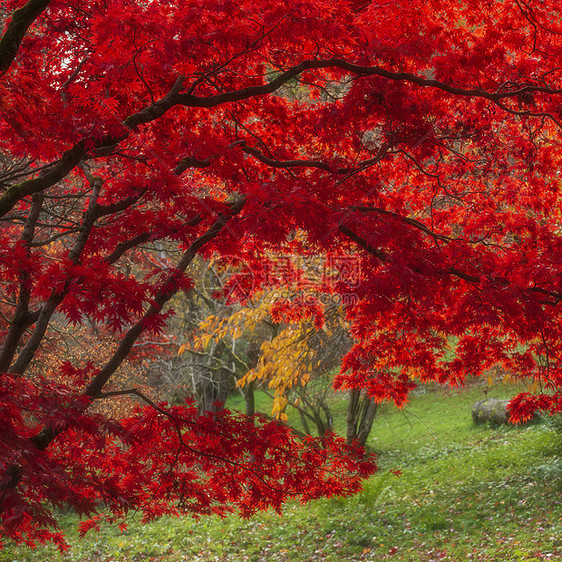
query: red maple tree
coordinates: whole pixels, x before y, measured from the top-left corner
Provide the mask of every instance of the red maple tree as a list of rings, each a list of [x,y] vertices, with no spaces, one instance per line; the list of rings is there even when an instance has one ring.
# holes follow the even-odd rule
[[[61,540],[50,507],[68,504],[84,514],[104,505],[113,519],[140,508],[148,519],[166,513],[222,513],[237,508],[245,515],[269,507],[278,508],[286,498],[352,493],[375,468],[372,459],[353,455],[337,438],[301,443],[280,425],[221,412],[199,417],[193,406],[175,407],[153,403],[137,389],[120,386],[119,369],[142,337],[165,330],[169,299],[190,287],[189,267],[195,257],[221,256],[247,265],[254,289],[265,283],[268,258],[279,251],[335,256],[326,284],[335,296],[348,297],[347,314],[355,344],[344,360],[336,386],[366,389],[373,398],[403,403],[416,380],[458,384],[496,364],[537,382],[537,395],[521,395],[511,403],[513,419],[526,419],[535,410],[560,411],[562,258],[559,197],[560,133],[562,114],[562,29],[555,1],[488,2],[329,0],[190,0],[185,2],[106,0],[2,0],[0,11],[5,21],[0,46],[0,281],[2,289],[0,332],[0,489],[2,534],[21,541]],[[45,346],[61,324],[89,324],[112,333],[115,346],[107,360],[98,363],[67,360],[53,376],[44,376]],[[128,394],[138,397],[147,407],[124,419],[108,419],[96,410],[96,403]],[[176,246],[178,263],[136,268],[144,247]],[[280,304],[281,314],[303,314],[302,302]],[[306,305],[321,320],[321,302]],[[360,277],[344,275],[350,262]]]

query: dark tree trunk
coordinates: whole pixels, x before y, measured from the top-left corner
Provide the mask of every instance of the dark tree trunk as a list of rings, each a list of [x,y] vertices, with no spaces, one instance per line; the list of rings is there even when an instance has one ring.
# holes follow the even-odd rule
[[[251,382],[243,387],[242,391],[243,393],[245,404],[245,412],[247,416],[255,416],[255,401],[254,386],[254,382]]]
[[[347,430],[346,434],[348,445],[357,440],[363,446],[365,446],[373,425],[375,415],[377,410],[378,404],[366,396],[362,396],[359,390],[354,389],[350,391],[346,418],[347,426]]]

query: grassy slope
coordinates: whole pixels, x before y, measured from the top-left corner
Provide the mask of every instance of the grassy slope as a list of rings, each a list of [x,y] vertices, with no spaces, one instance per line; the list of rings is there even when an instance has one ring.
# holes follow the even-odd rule
[[[381,472],[366,484],[362,495],[349,499],[322,500],[306,506],[289,505],[282,519],[270,512],[246,521],[233,517],[221,521],[213,518],[200,521],[167,519],[146,526],[133,521],[125,534],[109,527],[78,542],[75,532],[76,520],[69,515],[63,520],[74,548],[63,558],[51,549],[8,549],[0,554],[0,561],[47,560],[269,560],[424,560],[562,560],[562,479],[555,463],[561,456],[560,439],[544,424],[512,428],[473,427],[470,416],[470,406],[483,396],[480,386],[455,392],[442,390],[416,396],[404,410],[398,411],[389,406],[380,408],[370,444],[377,453]],[[514,390],[500,386],[487,395],[501,398]],[[388,472],[391,468],[403,471],[400,479]],[[345,406],[341,403],[334,406],[342,412]]]

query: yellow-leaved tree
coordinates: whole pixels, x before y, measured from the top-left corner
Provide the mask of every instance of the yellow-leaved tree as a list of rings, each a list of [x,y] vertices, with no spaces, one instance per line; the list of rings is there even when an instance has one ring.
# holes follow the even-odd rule
[[[343,355],[349,350],[351,343],[343,305],[336,302],[324,303],[310,295],[286,292],[280,297],[276,290],[258,292],[251,301],[242,306],[238,305],[230,314],[211,314],[197,325],[197,336],[181,346],[177,353],[217,359],[219,349],[222,354],[222,368],[230,374],[235,384],[246,400],[246,412],[251,415],[255,410],[254,390],[258,388],[272,398],[271,416],[282,421],[288,421],[287,408],[297,411],[304,433],[322,435],[333,429],[333,416],[331,410],[334,394],[331,384],[333,370],[338,366]],[[346,432],[349,442],[357,439],[364,445],[372,427],[377,404],[358,391],[348,391],[347,427]]]

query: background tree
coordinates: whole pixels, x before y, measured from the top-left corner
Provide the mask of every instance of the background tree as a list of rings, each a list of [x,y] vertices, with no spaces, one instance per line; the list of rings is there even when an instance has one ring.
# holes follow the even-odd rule
[[[0,45],[0,152],[7,163],[0,193],[0,249],[2,296],[0,367],[2,443],[0,454],[2,532],[18,540],[54,538],[42,529],[55,524],[48,506],[66,504],[89,513],[102,501],[118,519],[130,508],[143,510],[147,519],[169,512],[211,513],[238,508],[245,514],[270,506],[278,508],[286,497],[352,493],[374,468],[372,461],[355,460],[336,440],[302,444],[280,426],[217,412],[199,417],[195,407],[158,405],[120,379],[122,365],[144,339],[162,333],[172,313],[168,303],[177,292],[191,290],[190,268],[196,257],[224,256],[249,266],[255,291],[265,285],[267,256],[276,253],[351,257],[361,270],[359,285],[343,278],[329,289],[337,295],[356,295],[346,314],[354,342],[335,381],[336,388],[363,390],[370,398],[403,404],[417,380],[457,384],[497,363],[538,384],[537,394],[522,394],[511,402],[513,419],[527,419],[537,409],[554,412],[561,410],[562,350],[559,199],[562,31],[556,2],[366,2],[322,0],[239,2],[191,0],[177,5],[157,0],[147,3],[93,1],[5,0],[1,8],[6,17]],[[94,323],[113,335],[109,359],[85,364],[77,357],[46,380],[33,369],[63,318],[70,324]],[[143,399],[148,408],[118,421],[95,412],[97,403],[125,395]],[[143,272],[129,266],[141,257],[143,244],[175,245],[178,258],[174,265],[153,263]],[[281,310],[285,316],[303,314],[323,323],[320,312],[297,301]],[[345,270],[346,259],[333,267]]]
[[[234,323],[242,307],[230,299],[233,287],[229,285],[229,280],[235,282],[236,270],[234,264],[228,264],[225,272],[225,264],[200,260],[197,265],[196,284],[188,294],[179,296],[174,300],[175,317],[167,324],[166,331],[172,334],[176,345],[170,347],[169,353],[154,355],[149,362],[152,383],[160,390],[162,396],[182,401],[188,396],[195,397],[202,412],[215,409],[217,402],[225,402],[229,394],[236,389],[236,384],[256,363],[261,342],[270,335],[272,325],[254,325],[251,331],[235,323],[228,334],[221,330],[218,337],[213,337],[213,326],[230,318]],[[255,407],[252,384],[240,390],[246,400],[246,415],[254,415]]]

